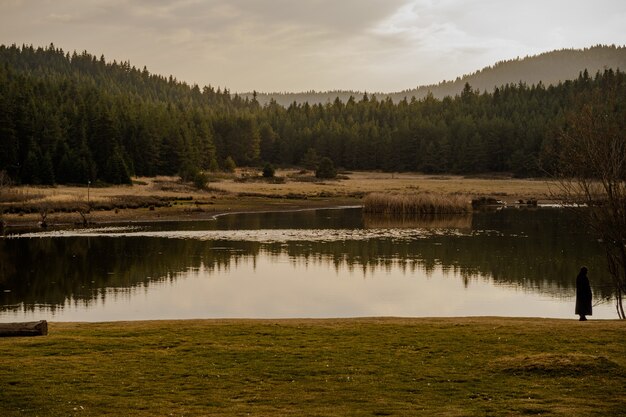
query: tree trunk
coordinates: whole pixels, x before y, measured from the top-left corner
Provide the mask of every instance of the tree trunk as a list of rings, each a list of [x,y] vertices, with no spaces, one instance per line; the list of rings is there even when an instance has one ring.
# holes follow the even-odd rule
[[[42,320],[37,322],[13,323],[0,323],[0,337],[23,336],[31,336],[48,335],[48,328],[47,321]]]

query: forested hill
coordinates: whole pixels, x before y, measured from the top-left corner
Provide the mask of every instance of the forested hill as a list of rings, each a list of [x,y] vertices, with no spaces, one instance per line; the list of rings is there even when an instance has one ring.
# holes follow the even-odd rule
[[[129,183],[131,175],[177,174],[182,166],[203,167],[217,166],[212,123],[218,115],[241,114],[241,119],[252,104],[231,95],[229,91],[207,86],[201,89],[196,85],[190,86],[173,78],[150,74],[145,67],[141,70],[125,62],[108,62],[102,57],[98,58],[88,53],[67,53],[51,44],[45,48],[0,45],[0,171],[6,171],[16,183],[84,183],[97,180],[113,183]]]
[[[136,68],[127,63],[109,62],[86,53],[66,53],[52,45],[46,48],[0,46],[0,169],[16,183],[46,184],[65,183],[85,184],[89,182],[129,183],[131,175],[179,174],[188,179],[202,171],[229,170],[234,166],[260,166],[265,163],[283,166],[313,166],[323,157],[329,157],[336,166],[348,169],[450,173],[512,172],[518,175],[536,175],[553,166],[555,141],[568,114],[596,98],[623,119],[626,106],[626,77],[623,72],[611,70],[595,73],[584,72],[574,79],[554,86],[507,84],[490,93],[480,92],[467,83],[458,96],[438,99],[431,96],[417,100],[383,100],[369,95],[325,104],[292,104],[286,108],[274,102],[262,107],[257,101],[231,96],[228,90],[189,85]]]
[[[441,99],[447,96],[454,96],[460,94],[465,84],[469,83],[472,87],[481,91],[493,92],[494,88],[509,84],[515,84],[522,82],[530,85],[542,83],[546,86],[555,85],[560,82],[577,78],[580,72],[586,69],[591,74],[610,68],[615,69],[626,70],[626,47],[613,45],[609,46],[598,45],[593,47],[582,49],[565,49],[548,52],[538,55],[499,62],[476,72],[460,77],[453,81],[443,81],[439,84],[427,85],[399,92],[388,93],[374,93],[380,101],[390,97],[394,102],[398,102],[404,98],[410,99],[414,97],[418,99],[423,98],[430,92],[437,98]],[[298,93],[257,93],[257,100],[262,104],[266,104],[272,99],[284,106],[288,106],[294,102],[302,103],[306,102],[310,104],[332,102],[336,97],[345,102],[352,96],[358,99],[363,96],[365,92],[353,91],[334,91],[324,92],[309,91]],[[246,93],[241,96],[251,98],[253,93]]]

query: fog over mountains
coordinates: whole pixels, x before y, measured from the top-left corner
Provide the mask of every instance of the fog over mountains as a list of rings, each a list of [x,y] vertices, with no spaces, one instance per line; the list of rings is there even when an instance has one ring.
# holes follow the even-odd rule
[[[331,102],[338,98],[345,103],[352,96],[358,100],[365,94],[374,95],[381,101],[389,97],[396,103],[405,98],[409,100],[413,97],[419,99],[427,96],[429,92],[436,98],[442,99],[446,96],[455,96],[462,91],[465,83],[469,83],[475,90],[491,92],[502,85],[524,83],[531,86],[542,83],[546,86],[573,79],[586,69],[592,77],[599,71],[610,68],[626,70],[626,46],[598,45],[589,48],[581,49],[565,49],[548,52],[538,55],[497,62],[492,66],[486,67],[473,73],[459,77],[453,81],[443,81],[435,85],[426,85],[403,91],[387,93],[364,91],[335,91],[321,92],[311,91],[296,93],[257,93],[257,99],[261,105],[268,104],[272,99],[284,106],[288,106],[294,102],[315,104]],[[253,91],[239,95],[252,99]]]

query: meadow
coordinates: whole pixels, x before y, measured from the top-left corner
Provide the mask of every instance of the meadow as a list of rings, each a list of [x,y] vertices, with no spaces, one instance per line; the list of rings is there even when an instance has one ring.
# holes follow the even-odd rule
[[[0,408],[2,416],[233,416],[256,415],[357,416],[502,416],[506,415],[607,416],[626,415],[626,364],[625,323],[620,321],[588,321],[485,317],[481,318],[380,318],[313,320],[206,320],[94,323],[50,323],[48,336],[0,339]]]

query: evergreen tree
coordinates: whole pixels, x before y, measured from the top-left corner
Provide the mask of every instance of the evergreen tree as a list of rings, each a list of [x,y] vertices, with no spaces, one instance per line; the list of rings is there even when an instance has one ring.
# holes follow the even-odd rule
[[[323,157],[320,161],[317,167],[315,174],[317,178],[326,179],[330,179],[335,178],[337,174],[333,161],[327,157]]]
[[[315,170],[319,163],[319,157],[315,149],[313,148],[308,148],[307,152],[306,152],[301,161],[301,165],[305,168],[311,170]]]
[[[50,154],[46,152],[41,158],[40,160],[39,173],[40,171],[39,177],[41,184],[47,185],[51,185],[55,184],[55,176],[52,161]]]
[[[237,166],[233,158],[232,157],[228,156],[224,162],[223,168],[225,172],[233,173],[236,170]]]
[[[122,155],[120,148],[116,147],[113,152],[113,153],[108,159],[103,172],[103,180],[112,184],[132,184],[127,165]]]
[[[287,165],[300,164],[313,169],[323,156],[348,169],[468,173],[484,171],[513,172],[517,175],[538,175],[538,160],[549,173],[556,169],[554,153],[562,118],[581,100],[604,94],[624,79],[624,73],[611,69],[593,74],[581,68],[578,78],[548,87],[521,83],[502,85],[492,92],[478,93],[467,82],[458,94],[439,99],[432,95],[395,101],[366,94],[358,102],[352,95],[322,103],[296,103],[283,107],[274,101],[262,107],[260,94],[251,100],[230,94],[227,89],[201,88],[149,73],[145,68],[139,70],[127,63],[107,62],[104,57],[95,57],[86,52],[67,54],[52,45],[45,48],[0,46],[0,171],[5,171],[18,183],[84,183],[98,180],[115,183],[129,183],[131,175],[175,175],[192,167],[199,170],[217,170],[218,161],[225,169],[262,163]]]
[[[20,179],[22,183],[31,184],[41,184],[40,175],[40,162],[36,151],[31,149],[28,153],[24,161],[20,175]]]

